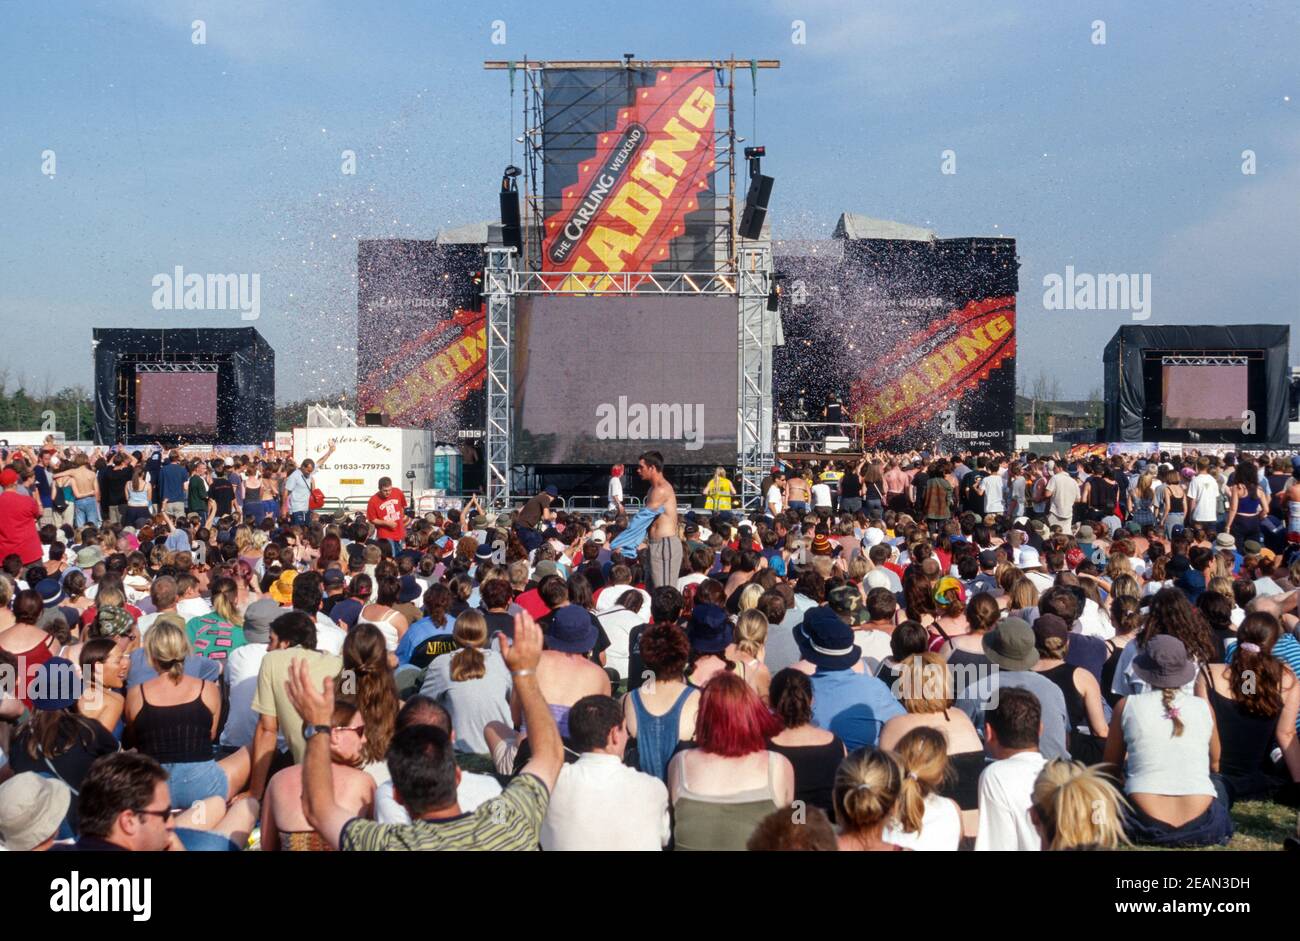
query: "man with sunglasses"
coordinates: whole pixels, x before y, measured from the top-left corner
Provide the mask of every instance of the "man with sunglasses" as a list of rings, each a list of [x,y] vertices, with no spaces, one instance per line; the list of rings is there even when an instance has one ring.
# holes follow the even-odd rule
[[[176,833],[166,772],[153,758],[136,752],[119,752],[96,760],[82,783],[78,805],[81,835],[75,844],[53,848],[83,851],[155,851],[184,849]]]

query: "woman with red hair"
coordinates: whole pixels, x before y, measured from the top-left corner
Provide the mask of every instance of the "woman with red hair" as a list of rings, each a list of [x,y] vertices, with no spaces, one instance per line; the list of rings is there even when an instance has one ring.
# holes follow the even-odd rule
[[[624,472],[624,465],[616,464],[611,467],[608,489],[608,510],[617,513],[623,512],[623,488],[621,480]]]
[[[704,685],[695,726],[696,748],[679,752],[669,764],[667,778],[675,818],[674,835],[676,850],[743,850],[752,831],[772,810],[790,806],[794,793],[794,770],[788,758],[767,749],[767,740],[783,727],[745,680],[733,673],[722,671]]]

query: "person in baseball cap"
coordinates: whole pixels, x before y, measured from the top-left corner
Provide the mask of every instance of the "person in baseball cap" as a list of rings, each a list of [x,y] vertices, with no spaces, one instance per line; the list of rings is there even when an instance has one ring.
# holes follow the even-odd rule
[[[24,771],[0,785],[0,846],[9,851],[22,852],[47,849],[52,845],[66,818],[71,804],[71,791],[63,781]]]

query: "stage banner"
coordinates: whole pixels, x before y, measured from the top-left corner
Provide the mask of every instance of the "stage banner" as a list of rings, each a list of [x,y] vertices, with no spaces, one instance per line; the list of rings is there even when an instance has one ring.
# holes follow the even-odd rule
[[[431,429],[438,440],[455,440],[464,429],[482,429],[484,423],[486,359],[485,316],[478,288],[483,259],[483,246],[476,244],[441,245],[429,240],[378,240],[360,242],[358,256],[357,386],[359,414],[375,410],[385,415],[390,426]]]
[[[1015,341],[1017,274],[1014,239],[909,239],[847,238],[841,252],[776,254],[776,268],[787,276],[782,303],[784,346],[774,351],[773,377],[778,416],[784,420],[818,421],[841,401],[849,406],[844,419],[857,425],[867,448],[1010,451],[1014,443]]]
[[[958,410],[967,399],[977,397],[993,371],[1015,357],[1015,297],[1000,297],[971,302],[915,332],[876,362],[864,362],[865,370],[851,389],[851,403],[867,442],[891,438],[900,430],[922,426],[939,418],[938,438],[951,440],[950,448],[1002,446],[1007,431],[1002,426],[958,429]]]
[[[630,69],[604,70],[546,69],[543,75],[544,103],[543,163],[544,183],[542,270],[564,272],[712,271],[715,267],[714,175],[716,171],[714,74],[711,69],[678,68],[662,70]],[[598,291],[602,289],[598,277],[582,281]]]

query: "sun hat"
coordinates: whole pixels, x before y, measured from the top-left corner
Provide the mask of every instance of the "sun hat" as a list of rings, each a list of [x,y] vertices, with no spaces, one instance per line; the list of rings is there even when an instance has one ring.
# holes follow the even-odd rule
[[[1076,533],[1076,537],[1079,542],[1091,543],[1096,537],[1093,528],[1088,524],[1082,524]]]
[[[21,772],[0,786],[0,843],[7,851],[20,852],[30,851],[58,833],[71,804],[71,791],[64,782],[32,772]]]
[[[885,540],[885,533],[876,526],[866,528],[862,538],[862,545],[867,548],[871,548],[879,544]]]
[[[282,605],[289,605],[292,601],[292,588],[298,574],[295,570],[290,569],[281,572],[280,576],[270,585],[269,596]]]
[[[1156,689],[1179,688],[1190,682],[1196,676],[1197,666],[1189,657],[1185,646],[1182,641],[1171,635],[1159,635],[1150,639],[1144,648],[1133,661],[1133,673]]]
[[[545,645],[546,649],[567,653],[589,653],[594,647],[598,636],[596,625],[589,611],[577,605],[569,604],[556,609],[550,619],[550,626],[545,635]]]
[[[732,628],[724,608],[710,603],[695,603],[686,631],[692,650],[697,653],[722,653],[732,641]]]
[[[90,568],[105,559],[101,549],[95,545],[90,546],[86,546],[79,550],[76,555],[76,565],[80,568]]]
[[[1029,546],[1021,546],[1019,554],[1019,560],[1016,565],[1022,569],[1027,569],[1036,568],[1041,566],[1041,560],[1038,550]]]
[[[1242,546],[1242,550],[1245,555],[1261,555],[1263,547],[1262,544],[1256,540],[1245,540]]]
[[[540,581],[544,578],[553,575],[561,575],[559,568],[555,561],[547,559],[537,563],[534,569],[533,576],[535,580]]]
[[[1013,616],[1003,620],[995,628],[984,635],[981,640],[983,651],[990,661],[1004,669],[1012,671],[1028,671],[1039,661],[1034,630],[1023,618]]]
[[[251,603],[244,612],[243,634],[247,643],[265,644],[270,642],[271,624],[286,611],[271,598],[262,598]]]
[[[40,596],[43,603],[47,606],[56,605],[65,598],[60,582],[56,578],[48,577],[36,583],[34,589]]]
[[[864,623],[870,618],[862,601],[861,592],[855,587],[847,584],[837,586],[831,590],[827,596],[827,601],[830,608],[839,615],[847,615],[850,619],[850,623],[854,625]]]
[[[821,669],[832,671],[848,670],[863,658],[861,648],[854,642],[854,630],[830,608],[818,606],[807,610],[801,625],[794,632],[796,642],[804,659]]]
[[[397,600],[400,603],[410,603],[420,598],[423,593],[418,582],[413,574],[402,575],[399,581],[400,588]]]
[[[1214,545],[1216,549],[1232,550],[1236,550],[1236,542],[1233,536],[1227,533],[1219,533],[1214,540]]]
[[[868,572],[863,580],[865,585],[870,589],[879,588],[891,589],[891,583],[884,570],[879,567]]]

